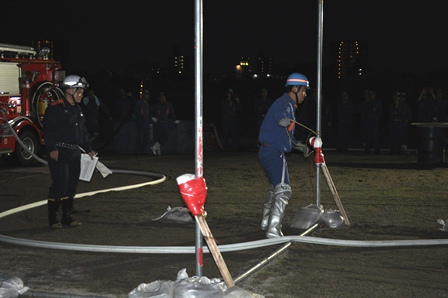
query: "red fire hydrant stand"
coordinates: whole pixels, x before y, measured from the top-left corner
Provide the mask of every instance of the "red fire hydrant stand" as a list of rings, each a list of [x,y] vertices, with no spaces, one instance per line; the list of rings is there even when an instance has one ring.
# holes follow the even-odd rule
[[[337,191],[325,162],[324,156],[322,152],[322,142],[320,137],[312,137],[309,141],[311,146],[313,146],[315,154],[314,158],[316,165],[319,165],[323,173],[334,199],[337,206],[341,214],[346,225],[350,225],[348,217],[342,204],[341,200]]]
[[[215,240],[210,230],[206,221],[206,213],[204,209],[204,205],[206,200],[207,190],[205,180],[202,176],[197,178],[192,174],[185,174],[178,177],[177,181],[181,195],[185,203],[197,222],[200,229],[218,268],[227,286],[232,287],[235,285],[222,256],[218,248]]]

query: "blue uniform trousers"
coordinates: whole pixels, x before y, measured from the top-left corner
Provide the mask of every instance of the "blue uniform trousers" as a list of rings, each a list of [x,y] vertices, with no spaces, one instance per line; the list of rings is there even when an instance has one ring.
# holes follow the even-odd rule
[[[48,198],[58,201],[62,198],[66,197],[71,198],[75,196],[80,173],[80,160],[81,154],[79,149],[71,150],[73,149],[58,148],[59,153],[58,162],[48,157],[48,165],[52,179],[52,183],[49,190]]]
[[[259,160],[267,175],[269,180],[273,187],[277,186],[279,184],[286,184],[290,185],[289,174],[287,165],[285,157],[283,152],[271,146],[260,145],[258,154]]]

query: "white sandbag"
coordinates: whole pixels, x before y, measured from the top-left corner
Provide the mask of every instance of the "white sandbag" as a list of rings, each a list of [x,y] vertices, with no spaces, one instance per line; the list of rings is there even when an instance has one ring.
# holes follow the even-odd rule
[[[343,217],[338,210],[336,210],[328,209],[330,210],[326,210],[322,216],[322,220],[328,227],[332,228],[336,228],[340,227],[343,223],[344,219]]]
[[[29,290],[29,287],[24,287],[24,283],[23,282],[20,278],[11,276],[7,274],[3,273],[0,272],[0,298],[15,298]]]
[[[264,296],[252,293],[236,286],[228,288],[224,282],[217,278],[211,279],[204,276],[200,277],[188,277],[185,267],[184,269],[179,270],[176,281],[171,281],[161,280],[152,282],[148,284],[141,284],[128,294],[128,298],[145,298],[149,297],[164,298],[247,298],[264,298]]]
[[[290,223],[290,226],[294,228],[301,229],[307,229],[321,220],[324,211],[322,206],[318,206],[311,204],[305,207],[301,207],[296,213]]]

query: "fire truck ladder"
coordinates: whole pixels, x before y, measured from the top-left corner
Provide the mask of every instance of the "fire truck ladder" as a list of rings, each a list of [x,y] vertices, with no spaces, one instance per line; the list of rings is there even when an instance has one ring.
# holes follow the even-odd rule
[[[29,54],[36,55],[36,51],[31,47],[21,46],[6,44],[0,43],[0,51],[2,56],[3,56],[3,52],[6,52],[17,53],[18,55],[23,54]]]

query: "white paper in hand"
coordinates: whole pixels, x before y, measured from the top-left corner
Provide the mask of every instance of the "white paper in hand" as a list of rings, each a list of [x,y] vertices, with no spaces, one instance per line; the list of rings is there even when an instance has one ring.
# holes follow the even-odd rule
[[[99,160],[96,165],[96,169],[102,174],[103,178],[107,177],[108,175],[114,173],[102,163]]]
[[[81,168],[80,175],[79,179],[85,181],[90,181],[98,161],[98,157],[94,156],[92,161],[91,157],[87,154],[81,154]]]

